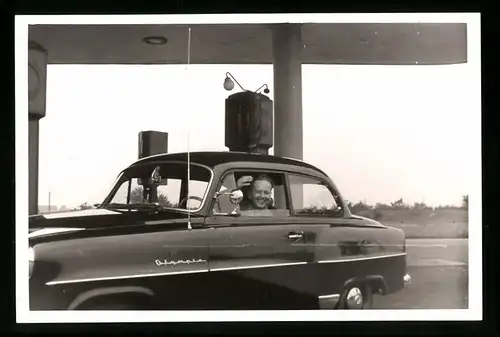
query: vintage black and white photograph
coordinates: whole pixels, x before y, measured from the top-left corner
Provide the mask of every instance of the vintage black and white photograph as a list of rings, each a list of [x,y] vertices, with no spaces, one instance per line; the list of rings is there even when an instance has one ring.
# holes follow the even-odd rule
[[[16,204],[17,321],[24,322],[327,320],[477,320],[482,318],[481,204],[481,81],[479,14],[408,14],[229,15],[17,16],[16,26],[16,175]]]

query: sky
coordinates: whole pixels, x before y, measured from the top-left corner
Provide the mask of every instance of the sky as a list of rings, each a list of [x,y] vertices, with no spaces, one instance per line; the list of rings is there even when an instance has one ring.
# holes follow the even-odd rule
[[[384,66],[302,65],[304,160],[324,170],[334,181],[344,198],[354,202],[362,200],[372,204],[379,202],[391,202],[401,198],[407,203],[424,202],[430,205],[460,204],[462,196],[472,189],[472,163],[466,156],[473,150],[468,129],[480,118],[480,96],[472,94],[478,83],[470,79],[476,75],[470,63],[440,66]],[[225,91],[222,85],[227,71],[231,72],[243,87],[254,90],[267,83],[273,100],[273,69],[271,65],[49,65],[47,79],[47,112],[40,125],[39,205],[47,205],[50,191],[51,205],[75,207],[85,202],[98,203],[105,198],[120,171],[135,161],[138,155],[138,132],[146,130],[169,132],[169,152],[228,150],[224,145],[224,101],[232,92]]]

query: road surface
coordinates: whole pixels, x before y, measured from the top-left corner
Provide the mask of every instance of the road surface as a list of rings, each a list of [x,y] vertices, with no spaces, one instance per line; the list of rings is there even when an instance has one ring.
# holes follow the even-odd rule
[[[463,266],[468,264],[468,239],[407,239],[407,262],[408,266]]]
[[[412,283],[400,292],[385,296],[375,296],[375,309],[468,309],[468,239],[407,239],[407,257],[408,271],[412,277]]]

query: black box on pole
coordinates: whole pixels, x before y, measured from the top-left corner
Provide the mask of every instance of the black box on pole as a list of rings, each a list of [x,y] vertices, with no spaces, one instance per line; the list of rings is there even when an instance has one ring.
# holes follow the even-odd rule
[[[245,91],[231,95],[226,99],[225,124],[225,145],[231,151],[252,152],[264,154],[268,154],[268,150],[273,146],[273,101],[267,96],[249,91]]]
[[[168,133],[164,132],[152,131],[143,131],[139,133],[139,146],[138,155],[139,159],[150,156],[160,154],[168,153]]]

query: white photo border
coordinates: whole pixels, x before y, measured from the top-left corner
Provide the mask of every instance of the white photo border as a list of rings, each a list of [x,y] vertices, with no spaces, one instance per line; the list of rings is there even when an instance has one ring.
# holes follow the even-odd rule
[[[470,121],[469,138],[474,145],[474,152],[466,154],[469,160],[477,165],[473,168],[474,181],[469,194],[469,309],[451,310],[407,310],[331,311],[320,310],[306,311],[109,311],[100,312],[92,311],[29,311],[29,295],[27,271],[28,199],[28,70],[28,25],[39,24],[190,24],[213,23],[276,23],[289,22],[293,23],[312,22],[320,23],[339,22],[379,23],[398,22],[467,22],[468,42],[468,61],[478,72],[472,80],[477,84],[477,92],[470,92],[478,104],[478,113],[481,109],[481,54],[480,13],[413,13],[393,14],[262,14],[250,15],[246,14],[182,15],[77,15],[15,16],[15,87],[16,115],[15,119],[16,149],[16,292],[16,319],[18,323],[114,322],[144,322],[271,321],[424,321],[482,320],[482,219],[481,122],[480,113]]]

